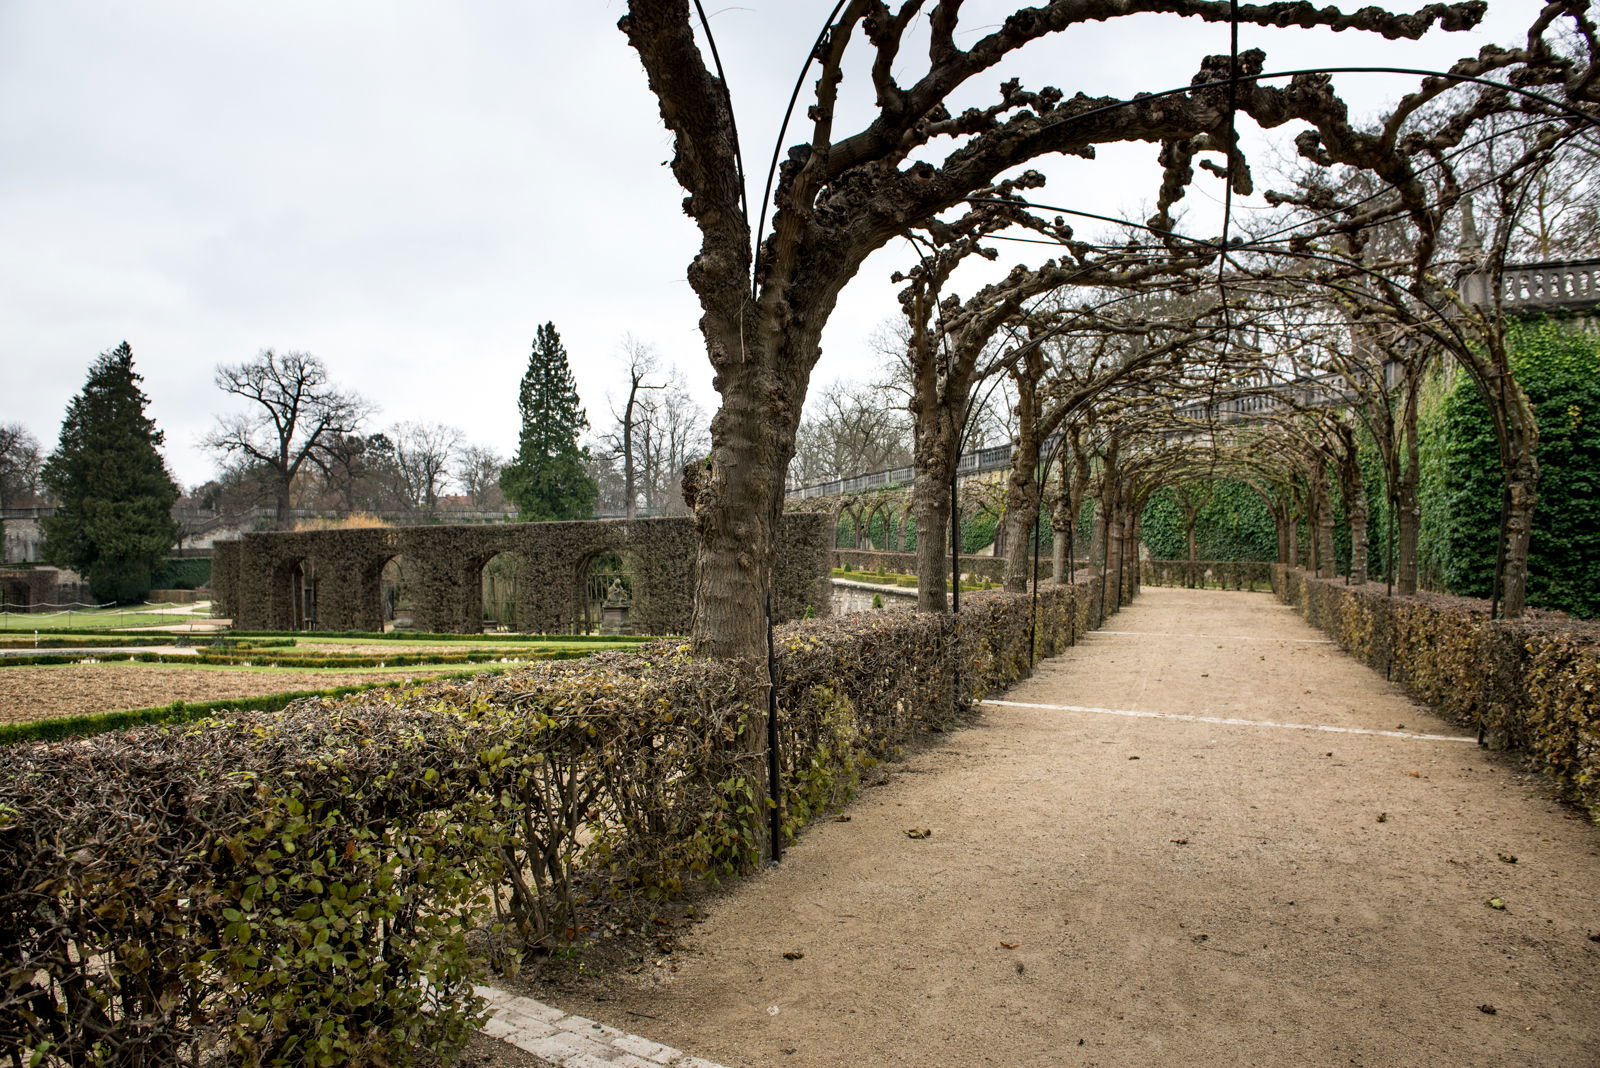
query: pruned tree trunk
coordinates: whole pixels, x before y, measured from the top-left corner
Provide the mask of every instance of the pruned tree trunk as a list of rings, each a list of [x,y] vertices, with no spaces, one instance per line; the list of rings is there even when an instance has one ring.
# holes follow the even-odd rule
[[[1317,571],[1318,577],[1334,577],[1337,569],[1335,547],[1335,521],[1333,503],[1325,457],[1319,455],[1316,460],[1316,477],[1318,504],[1317,525],[1318,566]]]

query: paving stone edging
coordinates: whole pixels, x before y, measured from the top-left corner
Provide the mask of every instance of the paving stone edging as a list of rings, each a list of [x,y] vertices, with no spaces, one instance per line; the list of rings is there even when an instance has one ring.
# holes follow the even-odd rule
[[[724,1066],[689,1055],[672,1047],[572,1014],[530,998],[514,995],[496,988],[480,986],[475,991],[489,1003],[490,1015],[481,1030],[485,1035],[507,1042],[564,1068],[720,1068]]]

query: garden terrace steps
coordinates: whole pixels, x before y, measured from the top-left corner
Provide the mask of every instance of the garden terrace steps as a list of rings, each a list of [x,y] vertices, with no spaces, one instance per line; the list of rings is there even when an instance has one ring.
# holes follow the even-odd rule
[[[590,1001],[569,992],[556,998],[563,1010],[610,1024],[649,1018],[653,1040],[726,1064],[809,1066],[848,1064],[1538,1065],[1591,1063],[1600,1042],[1600,911],[1600,829],[1549,798],[1547,783],[1424,710],[1266,594],[1146,587],[1132,606],[987,705],[976,726],[914,756],[832,821],[813,826],[774,869],[732,888],[672,956]]]

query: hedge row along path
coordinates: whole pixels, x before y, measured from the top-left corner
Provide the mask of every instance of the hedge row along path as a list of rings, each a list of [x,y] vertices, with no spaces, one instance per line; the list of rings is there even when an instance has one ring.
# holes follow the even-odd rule
[[[844,812],[850,820],[814,826],[776,868],[720,900],[675,954],[608,989],[537,992],[566,1009],[729,1065],[1325,1065],[1580,1066],[1600,1060],[1600,830],[1549,799],[1543,782],[1418,707],[1266,594],[1145,588],[1134,606],[987,708],[981,724],[914,758]]]

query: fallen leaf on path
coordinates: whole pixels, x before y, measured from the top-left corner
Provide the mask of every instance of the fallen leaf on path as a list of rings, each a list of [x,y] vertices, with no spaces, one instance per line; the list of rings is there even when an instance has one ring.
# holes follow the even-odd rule
[[[1600,943],[1600,933],[1591,933],[1587,935],[1589,941]]]
[[[1388,817],[1386,812],[1380,812],[1376,818],[1376,822],[1381,823],[1387,822]]]
[[[908,838],[920,840],[931,837],[932,833],[931,829],[923,828],[911,828],[904,831]]]
[[[1487,1015],[1497,1015],[1497,1008],[1491,1004],[1484,1003],[1478,1006],[1479,1011]]]
[[[1487,904],[1490,908],[1498,910],[1505,910],[1506,906],[1502,899],[1498,897],[1495,897],[1488,900]]]
[[[1509,864],[1514,864],[1518,862],[1518,858],[1514,855],[1503,853],[1497,853],[1497,856],[1500,861]]]
[[[1171,843],[1179,845],[1185,845],[1189,844],[1189,839],[1185,838],[1175,838],[1170,840]]]
[[[1136,755],[1132,755],[1127,758],[1129,760],[1137,760],[1141,758]]]
[[[1016,943],[1001,941],[1000,944],[1004,949],[1016,949],[1021,943]]]
[[[1413,769],[1407,774],[1411,777],[1420,777],[1420,771]]]
[[[806,955],[800,951],[787,951],[782,953],[783,959],[793,961],[802,959]]]
[[[833,817],[833,821],[842,823],[851,821],[852,817],[848,815],[837,815]]]

